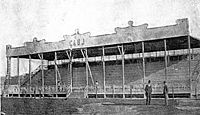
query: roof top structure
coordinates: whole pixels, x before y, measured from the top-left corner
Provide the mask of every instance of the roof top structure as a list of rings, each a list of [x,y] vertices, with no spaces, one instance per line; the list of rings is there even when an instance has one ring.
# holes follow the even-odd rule
[[[56,51],[75,50],[84,48],[106,46],[118,44],[122,44],[135,42],[148,41],[162,39],[169,39],[173,37],[188,36],[189,34],[189,26],[188,19],[186,18],[184,19],[180,19],[176,20],[176,24],[167,26],[151,28],[148,28],[148,24],[144,24],[137,26],[133,26],[133,22],[131,21],[128,22],[129,26],[127,27],[121,28],[119,27],[115,28],[115,33],[96,36],[90,36],[90,33],[79,34],[78,32],[72,35],[64,35],[64,40],[63,40],[56,42],[47,42],[43,39],[44,40],[36,40],[38,39],[34,37],[33,42],[26,42],[25,41],[24,46],[18,47],[12,47],[11,45],[7,45],[6,50],[6,56],[15,58],[16,57],[25,58],[29,58],[29,54],[34,59],[40,59],[37,54],[43,53],[44,55],[44,59],[47,60],[53,60],[54,58],[50,59],[54,54],[55,50]]]

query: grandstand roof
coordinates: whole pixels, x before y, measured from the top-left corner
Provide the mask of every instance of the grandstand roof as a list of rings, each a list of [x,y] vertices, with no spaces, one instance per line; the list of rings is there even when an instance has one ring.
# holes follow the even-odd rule
[[[90,36],[90,33],[79,34],[78,31],[76,34],[70,35],[64,35],[64,40],[56,42],[47,42],[43,39],[44,40],[37,40],[37,38],[34,38],[32,42],[26,42],[25,41],[24,46],[18,47],[12,47],[11,45],[7,45],[6,56],[16,57],[20,56],[18,57],[28,58],[28,55],[32,55],[32,58],[38,59],[40,58],[36,55],[40,53],[45,53],[46,55],[44,59],[50,60],[54,59],[51,57],[55,55],[54,54],[53,52],[58,51],[63,51],[71,49],[76,49],[94,47],[100,47],[110,45],[129,43],[137,42],[154,40],[163,39],[165,38],[168,39],[176,37],[184,36],[188,36],[189,34],[189,26],[188,19],[186,18],[184,19],[180,19],[176,20],[176,24],[174,25],[163,26],[163,27],[148,28],[148,24],[138,25],[140,26],[134,26],[132,25],[132,21],[129,21],[129,26],[127,27],[121,28],[119,27],[115,28],[115,33],[96,36]],[[64,51],[63,55],[67,57],[67,56]]]

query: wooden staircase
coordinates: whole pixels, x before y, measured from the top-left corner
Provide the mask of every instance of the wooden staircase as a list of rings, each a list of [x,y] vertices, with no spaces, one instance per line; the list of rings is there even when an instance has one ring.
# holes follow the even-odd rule
[[[40,65],[32,72],[31,73],[31,79],[35,77],[35,75],[41,71],[42,70],[42,66]],[[21,83],[21,86],[24,86],[30,79],[29,73],[28,75],[27,73],[24,77],[24,79]],[[44,70],[48,70],[48,68],[45,64],[43,67]]]

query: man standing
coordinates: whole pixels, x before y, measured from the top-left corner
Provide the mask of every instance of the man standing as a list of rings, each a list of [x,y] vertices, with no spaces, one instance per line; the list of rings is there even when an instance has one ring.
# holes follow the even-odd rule
[[[164,83],[163,96],[164,94],[165,101],[165,105],[168,105],[168,88],[166,82],[167,81],[162,82]]]
[[[151,81],[149,79],[148,83],[145,88],[146,101],[146,105],[150,105],[151,100],[151,96],[152,90]]]

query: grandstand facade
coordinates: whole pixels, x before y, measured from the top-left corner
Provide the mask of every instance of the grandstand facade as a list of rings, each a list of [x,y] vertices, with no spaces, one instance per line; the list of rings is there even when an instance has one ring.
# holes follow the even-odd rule
[[[5,90],[4,92],[6,96],[22,97],[24,96],[29,97],[38,96],[41,94],[46,97],[66,97],[91,98],[95,97],[100,98],[144,98],[144,87],[148,80],[152,80],[153,90],[153,97],[162,95],[163,85],[163,81],[167,81],[169,88],[169,97],[191,97],[200,93],[199,83],[200,69],[200,40],[191,36],[189,32],[189,26],[188,19],[178,19],[175,25],[163,26],[164,27],[148,28],[147,24],[137,26],[133,26],[133,21],[128,21],[129,27],[115,28],[115,33],[96,36],[90,36],[90,33],[79,34],[79,31],[72,35],[63,35],[64,39],[62,41],[54,42],[48,42],[34,38],[32,42],[25,42],[23,47],[13,47],[10,45],[6,45],[7,67],[7,79],[5,83]],[[29,59],[29,73],[20,76],[19,61],[21,58]],[[17,58],[17,76],[11,77],[11,58]],[[37,67],[33,72],[32,70],[31,60],[41,60],[41,65]]]

